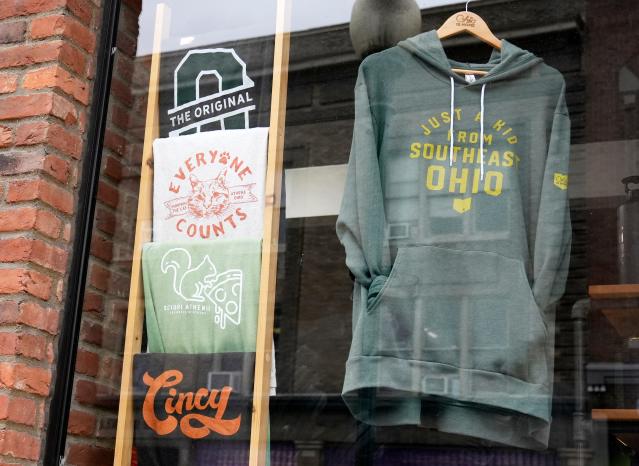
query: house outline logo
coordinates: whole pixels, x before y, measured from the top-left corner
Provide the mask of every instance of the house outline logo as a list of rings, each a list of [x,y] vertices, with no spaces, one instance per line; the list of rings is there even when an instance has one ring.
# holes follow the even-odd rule
[[[244,129],[249,127],[249,113],[256,109],[252,92],[255,84],[246,72],[246,64],[233,49],[217,48],[189,50],[174,70],[173,83],[173,106],[167,113],[170,124],[169,137],[200,132],[203,125],[219,121],[222,130],[229,129]],[[201,95],[201,82],[204,77],[214,75],[218,82],[218,91],[209,95]]]

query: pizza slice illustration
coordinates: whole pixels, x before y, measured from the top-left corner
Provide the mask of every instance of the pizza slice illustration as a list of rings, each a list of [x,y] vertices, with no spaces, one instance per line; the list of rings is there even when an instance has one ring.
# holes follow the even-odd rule
[[[242,290],[243,284],[243,275],[241,270],[236,269],[232,269],[220,273],[212,277],[207,277],[205,294],[213,306],[214,310],[214,318],[215,322],[221,329],[225,329],[228,323],[235,325],[240,325],[241,321]]]

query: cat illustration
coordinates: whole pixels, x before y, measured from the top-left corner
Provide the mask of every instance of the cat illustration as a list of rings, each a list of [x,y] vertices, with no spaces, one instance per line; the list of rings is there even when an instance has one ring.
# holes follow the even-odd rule
[[[173,276],[173,289],[176,294],[186,301],[198,302],[202,302],[206,301],[208,291],[217,274],[216,268],[207,255],[203,259],[200,264],[191,269],[191,255],[186,249],[176,248],[166,252],[162,258],[161,263],[161,271],[165,274],[172,270]]]
[[[194,175],[190,175],[190,180],[192,191],[187,203],[190,212],[197,217],[202,217],[219,216],[227,210],[230,204],[230,199],[229,190],[226,184],[226,170],[219,173],[216,178],[208,180],[200,180]]]

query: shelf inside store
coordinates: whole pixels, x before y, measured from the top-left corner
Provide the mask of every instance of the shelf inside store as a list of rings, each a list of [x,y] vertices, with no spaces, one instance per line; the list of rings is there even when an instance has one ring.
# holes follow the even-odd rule
[[[635,409],[592,409],[591,414],[592,420],[601,421],[639,421],[639,410]]]
[[[615,284],[611,285],[593,285],[589,286],[589,295],[591,299],[618,299],[639,298],[639,284]]]

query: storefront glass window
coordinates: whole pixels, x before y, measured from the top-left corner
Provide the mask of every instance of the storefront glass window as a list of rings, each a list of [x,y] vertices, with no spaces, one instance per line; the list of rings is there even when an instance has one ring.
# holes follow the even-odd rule
[[[619,8],[602,1],[476,1],[467,6],[448,1],[346,2],[238,1],[228,2],[123,2],[109,110],[67,447],[90,435],[120,465],[296,465],[300,466],[423,465],[633,465],[639,448],[636,362],[639,334],[639,157],[639,58],[638,7]],[[73,430],[74,420],[96,415],[96,431]]]

